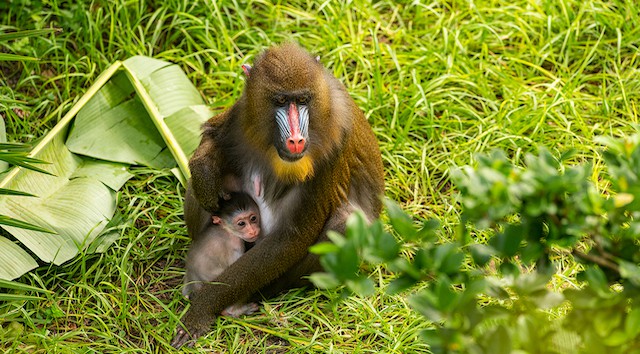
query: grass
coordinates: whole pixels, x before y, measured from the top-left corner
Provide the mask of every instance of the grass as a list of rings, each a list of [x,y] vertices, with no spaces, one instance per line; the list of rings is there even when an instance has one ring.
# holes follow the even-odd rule
[[[437,216],[450,231],[459,212],[448,172],[452,166],[473,163],[474,153],[499,148],[520,164],[524,155],[542,144],[559,153],[571,147],[580,151],[574,162],[594,161],[594,182],[602,164],[594,136],[629,134],[638,123],[640,88],[640,17],[634,2],[618,0],[502,1],[371,2],[358,0],[344,2],[190,1],[69,1],[18,1],[0,5],[0,31],[59,27],[64,32],[30,39],[0,43],[1,51],[41,58],[39,62],[0,62],[0,112],[6,121],[9,140],[31,143],[46,133],[111,62],[140,54],[177,62],[214,108],[230,107],[244,88],[240,66],[272,44],[293,39],[320,56],[323,64],[342,80],[369,120],[379,140],[386,171],[386,195],[398,202],[418,219]],[[182,190],[169,172],[136,168],[136,178],[120,193],[119,212],[127,223],[120,239],[104,254],[83,255],[61,267],[42,267],[18,280],[51,292],[16,291],[21,299],[0,303],[0,349],[8,353],[165,352],[186,303],[179,293],[189,241],[182,221]],[[428,347],[417,338],[430,322],[410,310],[403,296],[378,295],[368,298],[341,298],[340,293],[319,290],[293,291],[265,302],[259,314],[238,320],[222,318],[196,349],[231,353],[340,352],[428,352]],[[382,285],[389,279],[383,268],[372,270],[372,275]],[[557,281],[570,276],[574,265],[567,264]],[[39,295],[42,300],[32,300],[27,295]]]

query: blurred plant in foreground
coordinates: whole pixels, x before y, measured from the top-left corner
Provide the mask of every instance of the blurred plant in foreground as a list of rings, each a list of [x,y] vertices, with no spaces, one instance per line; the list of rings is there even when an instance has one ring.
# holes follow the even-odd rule
[[[501,150],[478,155],[476,167],[465,166],[452,171],[452,179],[457,187],[462,211],[454,242],[446,241],[437,221],[429,220],[419,226],[393,202],[385,201],[391,228],[403,239],[401,243],[385,229],[380,219],[368,224],[362,215],[356,213],[349,221],[345,236],[334,233],[329,235],[334,244],[319,244],[310,251],[320,254],[326,273],[316,273],[311,278],[317,286],[329,288],[345,285],[347,289],[363,296],[375,292],[373,281],[360,272],[361,263],[382,264],[395,276],[385,289],[388,295],[410,290],[409,304],[433,323],[433,329],[423,332],[423,338],[436,353],[640,353],[640,155],[640,134],[626,139],[601,138],[597,141],[607,147],[603,154],[607,173],[599,177],[610,184],[610,195],[600,193],[590,179],[593,170],[590,164],[568,166],[565,161],[573,155],[569,152],[557,158],[544,148],[536,155],[526,155],[524,168],[513,165]],[[559,272],[559,263],[572,258],[577,277],[573,281]]]

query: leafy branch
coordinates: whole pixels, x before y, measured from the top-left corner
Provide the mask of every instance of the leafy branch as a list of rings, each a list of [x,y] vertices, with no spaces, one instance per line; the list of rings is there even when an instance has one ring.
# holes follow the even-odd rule
[[[433,329],[425,332],[423,338],[435,353],[510,353],[515,350],[522,353],[580,353],[609,352],[640,353],[640,247],[640,134],[624,139],[598,138],[606,148],[603,154],[608,172],[601,177],[611,184],[607,195],[600,193],[590,179],[593,174],[591,164],[571,165],[567,163],[573,152],[556,157],[545,149],[525,157],[525,168],[516,166],[500,151],[477,155],[477,166],[465,166],[452,171],[462,212],[455,241],[441,243],[443,231],[435,220],[426,221],[421,228],[394,203],[386,202],[391,229],[402,239],[401,243],[387,232],[379,219],[368,226],[363,216],[357,214],[349,221],[345,237],[333,235],[334,246],[321,245],[311,250],[320,254],[327,273],[314,274],[311,279],[320,287],[345,286],[345,290],[364,295],[374,292],[373,286],[359,268],[362,263],[385,265],[395,278],[385,287],[388,294],[396,294],[406,290],[413,290],[408,303],[433,323]],[[570,254],[579,265],[577,278],[561,286],[551,285],[560,259],[566,259]],[[420,245],[415,251],[402,250],[405,241]],[[347,269],[339,269],[338,264],[350,264]],[[419,283],[424,289],[415,291]]]

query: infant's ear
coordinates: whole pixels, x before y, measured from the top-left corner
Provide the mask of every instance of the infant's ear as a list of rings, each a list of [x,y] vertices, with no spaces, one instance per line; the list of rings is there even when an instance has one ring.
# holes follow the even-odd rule
[[[214,224],[218,225],[222,223],[222,219],[218,216],[214,215],[213,214],[212,219],[213,224]]]

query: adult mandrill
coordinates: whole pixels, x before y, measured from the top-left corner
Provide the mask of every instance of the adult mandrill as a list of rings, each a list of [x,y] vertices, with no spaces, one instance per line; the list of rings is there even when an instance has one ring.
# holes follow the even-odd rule
[[[353,210],[362,210],[369,219],[375,219],[380,213],[384,184],[382,161],[376,139],[362,112],[350,97],[342,84],[313,57],[297,45],[290,43],[269,49],[256,59],[253,68],[246,66],[247,79],[244,93],[230,109],[205,123],[202,140],[190,162],[192,178],[185,197],[185,219],[190,236],[196,241],[205,233],[220,195],[238,189],[250,194],[260,207],[263,237],[216,279],[216,283],[205,284],[191,295],[191,307],[184,316],[172,343],[173,347],[179,347],[207,332],[216,316],[229,306],[238,302],[246,302],[261,295],[270,297],[283,290],[308,284],[303,277],[321,269],[318,257],[308,252],[308,248],[319,241],[326,241],[326,230],[344,231],[346,220]]]

